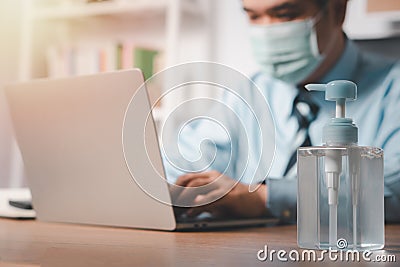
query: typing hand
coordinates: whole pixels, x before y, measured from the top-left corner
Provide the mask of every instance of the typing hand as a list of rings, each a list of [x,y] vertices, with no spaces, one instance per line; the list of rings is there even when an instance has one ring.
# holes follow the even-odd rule
[[[172,195],[174,204],[185,203],[186,206],[191,206],[187,213],[190,216],[195,216],[205,211],[212,213],[214,216],[237,217],[258,217],[266,214],[266,186],[262,185],[254,192],[249,192],[248,185],[239,182],[216,171],[211,171],[207,172],[186,174],[178,178],[176,185],[181,186],[181,188],[174,189]]]

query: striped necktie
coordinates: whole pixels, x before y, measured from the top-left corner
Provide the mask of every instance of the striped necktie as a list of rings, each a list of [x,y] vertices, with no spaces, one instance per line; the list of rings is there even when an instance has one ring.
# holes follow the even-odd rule
[[[293,106],[291,115],[297,119],[298,123],[298,128],[295,139],[294,146],[294,150],[289,160],[286,168],[284,174],[285,177],[296,163],[297,159],[297,147],[311,146],[312,145],[309,134],[309,127],[316,118],[319,110],[319,106],[311,100],[304,88],[298,88],[299,92],[295,98],[293,102]]]

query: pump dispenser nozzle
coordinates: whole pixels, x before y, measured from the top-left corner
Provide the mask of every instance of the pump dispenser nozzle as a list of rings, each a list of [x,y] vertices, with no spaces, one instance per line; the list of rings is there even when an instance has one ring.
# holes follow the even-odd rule
[[[326,84],[309,84],[305,86],[307,90],[312,91],[326,91],[326,100],[336,101],[336,118],[345,118],[345,112],[346,104],[345,106],[346,101],[356,100],[356,85],[349,81],[336,81]]]
[[[342,145],[348,145],[357,143],[358,137],[358,130],[351,119],[346,117],[346,101],[356,100],[357,90],[357,86],[353,82],[344,80],[340,80],[336,81],[333,81],[327,84],[309,84],[304,87],[310,91],[325,91],[325,99],[329,101],[336,101],[336,116],[323,128],[323,142],[329,146]],[[328,190],[329,218],[329,242],[332,247],[336,246],[337,238],[337,215],[338,195],[340,178],[342,171],[342,159],[341,150],[333,148],[326,151],[325,160],[325,169],[326,185]]]
[[[358,140],[358,129],[350,118],[346,118],[346,101],[352,101],[357,99],[357,87],[355,83],[345,80],[336,80],[338,81],[333,81],[327,84],[309,84],[304,87],[310,91],[325,91],[325,100],[332,101],[336,101],[336,117],[331,119],[330,123],[325,126],[323,130],[323,142],[328,145],[341,145],[356,144]]]

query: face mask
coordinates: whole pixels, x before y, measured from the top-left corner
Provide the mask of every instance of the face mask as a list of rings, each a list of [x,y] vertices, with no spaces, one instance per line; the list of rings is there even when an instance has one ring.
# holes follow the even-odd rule
[[[292,84],[297,84],[307,78],[319,65],[323,58],[319,53],[316,35],[314,28],[314,19],[308,19],[301,21],[293,21],[270,25],[252,25],[250,29],[252,49],[256,60],[263,72],[271,76]]]

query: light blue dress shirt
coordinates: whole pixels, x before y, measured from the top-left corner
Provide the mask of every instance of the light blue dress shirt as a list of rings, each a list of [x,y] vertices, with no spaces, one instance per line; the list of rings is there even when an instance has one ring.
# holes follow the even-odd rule
[[[344,79],[354,81],[358,86],[358,101],[348,103],[346,112],[348,117],[352,117],[359,129],[359,144],[384,148],[385,180],[385,216],[387,222],[400,222],[400,62],[385,59],[360,51],[352,41],[348,40],[344,51],[335,65],[319,82],[326,83],[333,80]],[[223,127],[209,120],[197,121],[184,129],[179,137],[179,150],[184,157],[193,161],[200,159],[194,164],[187,164],[180,169],[163,157],[168,180],[173,182],[187,170],[216,170],[244,183],[251,183],[253,179],[261,180],[270,167],[268,157],[262,154],[260,147],[270,136],[261,137],[257,120],[251,119],[252,115],[243,104],[238,102],[229,94],[224,94],[221,101],[231,108],[236,117],[234,121],[231,116],[226,116]],[[258,73],[252,78],[269,104],[275,124],[275,144],[276,148],[273,162],[266,181],[268,192],[267,206],[274,216],[279,217],[284,221],[294,222],[296,217],[297,181],[294,174],[282,177],[290,157],[296,148],[294,146],[298,124],[297,119],[291,116],[293,101],[299,91],[296,87]],[[324,100],[324,92],[315,92],[310,96],[320,107],[317,118],[310,126],[309,133],[313,145],[321,145],[323,125],[334,115],[335,104]],[[254,99],[255,112],[264,113],[257,106],[256,99]],[[252,94],[252,90],[245,90],[242,94]],[[271,150],[271,145],[265,145],[266,149]]]

